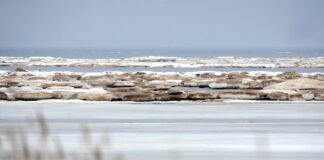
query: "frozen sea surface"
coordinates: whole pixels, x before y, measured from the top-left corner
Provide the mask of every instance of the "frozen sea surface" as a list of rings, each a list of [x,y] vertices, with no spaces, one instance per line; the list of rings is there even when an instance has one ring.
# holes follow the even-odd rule
[[[324,159],[324,104],[320,102],[259,102],[255,103],[249,102],[207,103],[195,102],[191,103],[187,102],[150,103],[88,102],[77,101],[73,102],[66,101],[48,102],[1,102],[0,103],[0,131],[1,145],[0,150],[1,154],[0,160],[10,153],[9,141],[7,137],[8,130],[15,133],[15,129],[25,130],[31,152],[41,147],[44,152],[46,144],[51,146],[53,140],[59,139],[67,157],[77,158],[91,156],[88,152],[94,150],[99,152],[102,159],[115,159],[119,158],[128,160],[175,159],[197,160],[206,159],[224,159],[228,160],[241,159],[251,160],[255,159],[298,160],[311,159],[320,160]],[[49,129],[49,143],[41,143],[38,122],[35,118],[41,112],[44,116]],[[57,152],[54,148],[51,152]]]
[[[14,71],[17,68],[22,68],[29,71],[35,71],[39,70],[44,71],[61,71],[82,72],[108,72],[112,71],[131,72],[147,71],[160,72],[183,72],[204,71],[215,71],[222,72],[243,71],[247,72],[254,71],[261,71],[282,72],[290,72],[294,71],[304,73],[306,73],[323,72],[323,68],[212,68],[208,67],[202,68],[178,68],[158,67],[154,68],[140,67],[67,67],[61,66],[63,67],[47,66],[0,66],[0,70],[10,71]]]

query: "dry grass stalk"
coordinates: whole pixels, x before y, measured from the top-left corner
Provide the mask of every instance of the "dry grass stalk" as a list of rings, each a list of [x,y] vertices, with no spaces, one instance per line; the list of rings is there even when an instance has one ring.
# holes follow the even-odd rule
[[[0,139],[0,152],[2,148],[2,142],[3,144],[1,136]]]
[[[180,152],[176,151],[172,151],[174,152],[170,152],[170,159],[173,160],[181,160],[182,159],[181,156]]]
[[[66,158],[64,148],[59,137],[58,136],[55,140],[54,138],[54,143],[56,147],[57,153],[57,158],[60,160],[65,160]]]
[[[23,160],[29,160],[31,155],[29,148],[29,146],[27,138],[25,134],[26,133],[21,133],[21,139],[22,149],[23,153],[22,154]]]
[[[92,143],[91,138],[91,131],[87,124],[86,123],[82,123],[81,126],[82,139],[85,145],[90,145],[92,144],[91,141]]]
[[[6,131],[6,135],[8,138],[10,142],[11,146],[11,152],[8,156],[8,159],[11,159],[16,160],[20,158],[18,157],[19,155],[15,153],[18,153],[18,149],[19,145],[17,141],[16,133],[15,128],[13,128],[11,129]]]
[[[42,152],[40,151],[36,151],[35,156],[35,160],[42,160],[43,159]]]
[[[101,140],[102,144],[109,146],[111,146],[111,142],[107,131],[106,131],[104,132],[103,132],[101,136]]]
[[[93,151],[94,159],[95,160],[102,160],[103,158],[102,159],[102,154],[101,150],[97,145],[96,149],[95,147]]]
[[[113,160],[124,160],[125,159],[123,154],[122,153],[118,153],[115,155],[114,156],[112,159]]]
[[[42,112],[41,114],[40,111],[37,115],[37,119],[39,126],[40,130],[40,134],[43,139],[44,140],[46,141],[49,134],[49,128],[47,124],[44,116]]]

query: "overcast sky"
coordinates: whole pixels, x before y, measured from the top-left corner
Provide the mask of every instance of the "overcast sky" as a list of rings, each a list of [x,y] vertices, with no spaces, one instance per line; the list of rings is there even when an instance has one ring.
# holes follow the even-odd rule
[[[118,48],[147,47],[152,48],[156,47],[191,48],[235,48],[324,48],[324,0],[0,0],[0,48],[20,48],[24,47],[31,48],[68,48],[72,47],[91,48]]]

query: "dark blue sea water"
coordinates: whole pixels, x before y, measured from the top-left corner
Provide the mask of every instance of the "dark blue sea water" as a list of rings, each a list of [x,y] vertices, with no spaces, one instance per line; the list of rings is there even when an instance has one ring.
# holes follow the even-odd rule
[[[309,50],[269,50],[264,49],[256,50],[224,50],[202,49],[0,49],[0,56],[21,57],[25,57],[38,56],[45,57],[49,56],[53,57],[72,58],[125,58],[132,57],[155,56],[182,57],[198,57],[202,58],[221,57],[225,56],[242,57],[324,57],[324,50],[317,49]]]

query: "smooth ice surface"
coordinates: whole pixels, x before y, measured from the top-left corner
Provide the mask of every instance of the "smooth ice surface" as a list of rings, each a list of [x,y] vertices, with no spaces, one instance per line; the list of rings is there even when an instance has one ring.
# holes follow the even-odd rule
[[[265,102],[242,102],[212,103],[190,102],[126,103],[112,102],[88,103],[60,101],[55,103],[49,102],[1,102],[0,103],[0,135],[4,145],[8,143],[4,132],[11,129],[15,126],[19,126],[26,130],[31,147],[38,148],[39,131],[35,117],[38,112],[43,112],[50,130],[50,138],[60,137],[65,150],[69,154],[84,154],[93,146],[100,146],[105,157],[110,157],[115,153],[123,154],[124,159],[245,159],[324,159],[324,105],[320,102],[286,103],[278,102],[273,103]],[[82,124],[87,124],[91,133],[91,145],[83,145],[80,130]],[[104,134],[109,138],[109,146],[103,140]]]
[[[157,67],[153,68],[141,67],[66,67],[44,66],[19,66],[18,68],[22,68],[28,71],[35,71],[39,70],[44,71],[61,71],[82,72],[109,72],[113,71],[132,72],[141,72],[145,71],[162,72],[183,72],[204,71],[216,71],[220,72],[241,71],[249,72],[254,71],[261,71],[282,72],[292,72],[294,71],[304,73],[323,72],[323,68],[212,68],[208,67],[204,68],[177,68]],[[0,70],[9,71],[14,71],[18,66],[5,66],[0,66]]]

